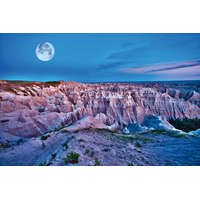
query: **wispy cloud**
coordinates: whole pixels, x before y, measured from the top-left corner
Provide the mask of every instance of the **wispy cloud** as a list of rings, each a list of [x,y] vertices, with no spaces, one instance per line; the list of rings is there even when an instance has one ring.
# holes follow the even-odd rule
[[[97,69],[103,69],[118,68],[122,66],[126,66],[128,64],[135,64],[136,57],[137,57],[137,53],[145,50],[148,46],[148,42],[142,42],[140,43],[136,42],[132,41],[134,42],[126,42],[122,44],[120,49],[111,53],[106,57],[105,62],[105,63],[99,65]],[[136,56],[135,58],[134,53]]]
[[[135,58],[135,56],[140,55],[145,52],[148,51],[150,43],[150,41],[144,41],[140,42],[127,42],[123,44],[120,50],[112,53],[107,57],[108,60],[119,59],[134,60]]]
[[[180,69],[184,68],[188,68],[195,67],[200,64],[200,60],[198,60],[194,61],[184,62],[173,65],[160,66],[160,68],[158,69],[153,69],[146,72],[158,72],[172,70]]]
[[[200,64],[200,60],[194,60],[195,59],[199,59],[199,54],[200,46],[198,41],[194,38],[190,37],[181,39],[180,37],[171,37],[163,37],[135,38],[131,40],[127,41],[122,44],[121,48],[112,52],[106,57],[105,64],[100,65],[99,69],[105,69],[114,68],[118,71],[123,67],[122,71],[131,73],[139,73],[143,71],[150,74],[154,72],[165,71],[176,69],[181,69],[191,67],[191,68],[198,64]],[[161,63],[160,62],[167,63],[169,64],[163,65],[159,67],[157,63]],[[148,67],[148,73],[146,69],[147,65],[152,65],[152,67]],[[176,63],[174,62],[181,62],[183,63],[174,64],[174,65],[168,63]],[[188,62],[181,61],[192,60]],[[140,67],[138,69],[135,67]]]
[[[125,66],[124,65],[132,63],[133,62],[125,61],[113,61],[109,62],[102,64],[99,65],[98,69],[107,69],[121,66]]]
[[[121,68],[117,71],[123,72],[129,74],[147,74],[170,75],[178,75],[176,76],[183,75],[196,75],[200,73],[200,60],[191,60],[193,61],[182,62],[174,64],[167,64],[159,65],[147,66],[136,68],[135,67],[131,68]]]

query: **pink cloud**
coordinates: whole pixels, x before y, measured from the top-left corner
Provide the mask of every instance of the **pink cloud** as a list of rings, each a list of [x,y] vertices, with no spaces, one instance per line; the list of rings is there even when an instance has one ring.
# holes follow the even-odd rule
[[[149,74],[160,75],[166,75],[185,76],[196,76],[200,74],[200,64],[199,60],[191,60],[193,61],[181,62],[174,64],[165,64],[161,65],[147,66],[136,68],[122,68],[117,71],[119,71],[124,73],[133,74]]]

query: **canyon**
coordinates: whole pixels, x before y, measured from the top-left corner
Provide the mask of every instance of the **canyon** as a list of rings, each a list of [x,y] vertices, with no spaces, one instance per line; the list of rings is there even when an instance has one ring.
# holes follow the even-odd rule
[[[158,130],[173,131],[182,135],[183,131],[175,129],[168,121],[169,119],[186,118],[193,119],[195,118],[200,119],[200,81],[166,82],[110,83],[84,83],[57,81],[58,82],[39,82],[17,81],[0,81],[0,142],[2,147],[15,145],[19,146],[21,140],[24,146],[39,139],[38,146],[43,145],[39,137],[51,134],[47,140],[52,140],[53,136],[57,138],[56,134],[65,141],[66,137],[62,133],[72,134],[76,137],[86,131],[89,136],[88,142],[94,136],[101,130],[109,134],[117,133],[119,137],[132,135],[135,133],[142,135],[149,131]],[[6,149],[1,149],[0,156],[0,165],[1,163],[1,151],[3,156]],[[149,160],[148,163],[153,164],[154,162]],[[116,164],[116,161],[107,164]],[[129,151],[134,147],[129,146]],[[104,135],[101,140],[105,140]],[[12,152],[8,148],[6,151]],[[140,164],[145,162],[137,162]],[[115,145],[120,145],[119,142]]]

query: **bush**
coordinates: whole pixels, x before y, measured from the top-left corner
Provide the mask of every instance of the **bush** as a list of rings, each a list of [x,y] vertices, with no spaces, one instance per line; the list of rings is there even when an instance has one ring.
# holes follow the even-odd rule
[[[52,153],[51,155],[53,160],[56,156],[56,153]]]
[[[109,152],[111,150],[108,148],[103,149],[104,152]]]
[[[66,151],[68,148],[68,143],[67,145],[68,141],[66,141],[66,142],[61,145],[65,148]]]
[[[95,166],[100,166],[100,162],[96,157],[95,160]]]
[[[128,166],[134,166],[132,162],[130,162],[129,161]]]
[[[61,133],[71,133],[65,129],[61,131],[63,132]]]
[[[136,142],[135,145],[137,147],[142,147],[142,145],[138,142]]]
[[[185,132],[196,131],[194,130],[200,129],[200,119],[191,119],[185,118],[183,119],[171,119],[170,118],[169,123],[172,125],[177,129],[181,130]]]
[[[0,150],[2,147],[2,149],[11,147],[11,145],[9,144],[1,144],[0,142]]]
[[[41,135],[41,140],[47,140],[49,136],[50,138],[50,135],[49,135],[43,135],[42,137]]]
[[[89,153],[89,149],[86,149],[85,152],[85,154],[88,154]]]
[[[92,158],[94,156],[95,152],[93,150],[90,155]]]
[[[85,140],[81,138],[82,139],[77,140],[80,142],[85,142]]]
[[[78,163],[78,160],[80,155],[78,153],[74,152],[70,152],[70,154],[68,154],[66,160],[65,158],[65,163],[74,163],[72,164],[77,163]]]
[[[45,161],[40,163],[39,166],[46,166],[47,164],[46,159]]]

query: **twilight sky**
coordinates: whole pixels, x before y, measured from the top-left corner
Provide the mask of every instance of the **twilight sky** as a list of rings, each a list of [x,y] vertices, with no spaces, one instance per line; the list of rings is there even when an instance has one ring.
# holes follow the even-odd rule
[[[174,80],[200,80],[200,34],[0,34],[0,80],[24,80],[47,81],[55,80],[76,81],[88,81],[92,82],[107,81],[151,81]],[[55,55],[52,60],[45,62],[41,61],[36,57],[35,52],[36,46],[42,42],[49,42],[55,46]]]

